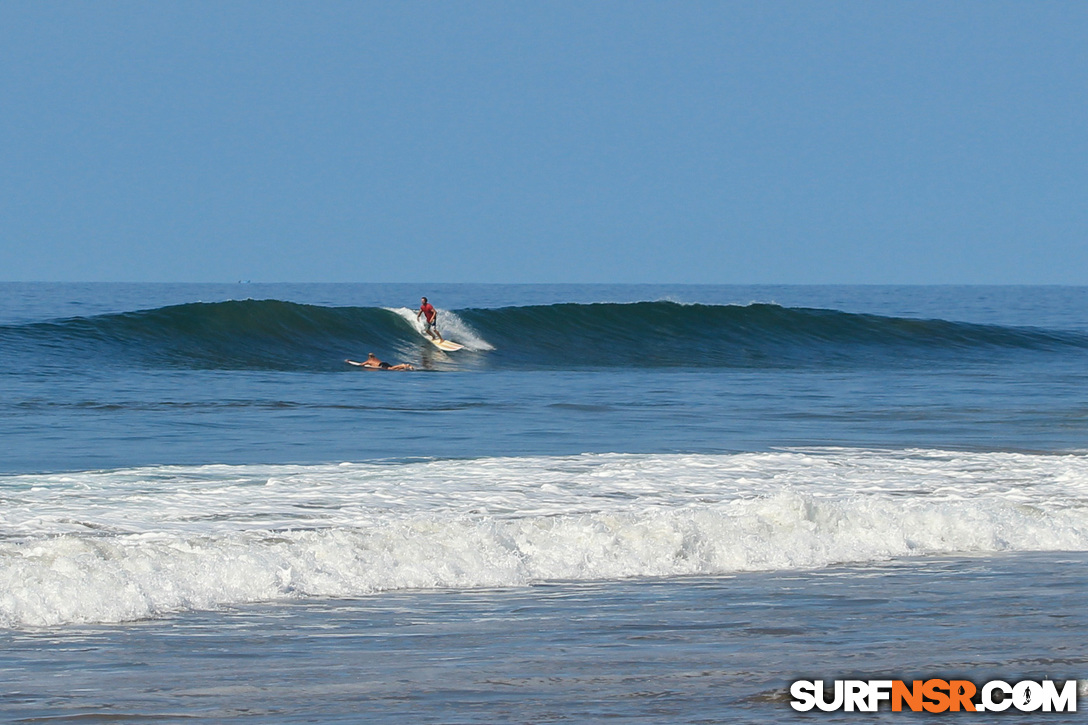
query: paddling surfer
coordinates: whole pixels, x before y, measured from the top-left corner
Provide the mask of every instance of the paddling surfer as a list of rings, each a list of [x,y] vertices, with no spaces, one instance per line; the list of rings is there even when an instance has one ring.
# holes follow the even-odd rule
[[[360,367],[387,370],[415,370],[413,366],[407,363],[403,363],[395,365],[382,361],[371,351],[365,361],[361,363],[352,363],[352,361],[346,361]]]
[[[429,303],[427,297],[422,297],[420,309],[417,313],[417,321],[419,321],[420,317],[424,315],[424,332],[429,335],[432,339],[436,339],[439,341],[444,341],[437,329],[437,312],[433,306]]]

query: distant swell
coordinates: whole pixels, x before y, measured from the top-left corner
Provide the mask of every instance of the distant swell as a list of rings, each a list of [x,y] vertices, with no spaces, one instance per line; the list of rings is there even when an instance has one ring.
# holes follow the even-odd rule
[[[440,369],[475,368],[577,368],[641,366],[736,367],[890,364],[900,360],[935,359],[1010,353],[1077,353],[1088,352],[1088,337],[1078,333],[892,317],[760,304],[741,306],[684,305],[670,302],[575,304],[461,310],[441,313],[440,328],[451,338],[465,343],[467,349],[449,357],[436,351],[414,330],[411,313],[379,308],[334,308],[270,300],[182,304],[151,310],[0,327],[0,350],[8,361],[22,357],[22,364],[41,364],[22,356],[44,360],[71,359],[102,364],[219,369],[342,370],[344,358],[377,352],[379,356]]]

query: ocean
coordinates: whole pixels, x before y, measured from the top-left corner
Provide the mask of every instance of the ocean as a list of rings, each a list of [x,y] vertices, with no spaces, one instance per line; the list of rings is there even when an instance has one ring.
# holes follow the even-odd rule
[[[492,723],[496,722],[771,723],[918,720],[912,713],[794,712],[789,691],[796,679],[968,679],[975,683],[1088,677],[1088,291],[1086,287],[238,284],[226,285],[1,283],[0,311],[0,719],[10,722]],[[439,330],[465,349],[443,353],[421,337],[414,313],[423,294],[439,309]],[[347,365],[371,353],[415,371],[369,371]],[[1001,721],[1038,722],[1043,715],[1007,711]],[[1078,713],[1046,713],[1045,722],[1080,722]]]

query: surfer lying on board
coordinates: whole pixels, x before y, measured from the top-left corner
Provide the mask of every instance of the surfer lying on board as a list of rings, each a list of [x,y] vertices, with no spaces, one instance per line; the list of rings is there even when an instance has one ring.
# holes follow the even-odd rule
[[[434,339],[444,341],[437,329],[437,312],[433,306],[428,302],[427,297],[421,297],[421,306],[417,314],[417,322],[422,314],[425,318],[424,323],[424,332]]]
[[[392,365],[377,358],[375,354],[371,352],[363,363],[359,363],[349,360],[345,361],[350,364],[365,368],[389,370],[415,370],[413,366],[407,363]]]

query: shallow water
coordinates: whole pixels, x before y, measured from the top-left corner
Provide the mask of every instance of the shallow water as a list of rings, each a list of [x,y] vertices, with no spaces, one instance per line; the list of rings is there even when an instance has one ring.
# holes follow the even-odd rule
[[[0,667],[7,684],[0,712],[10,722],[345,722],[586,722],[617,719],[627,722],[857,722],[858,713],[795,714],[788,706],[788,686],[794,679],[964,677],[976,681],[1063,678],[1088,666],[1083,597],[1088,588],[1088,558],[1081,552],[942,558],[810,571],[751,573],[725,577],[550,583],[527,587],[439,592],[395,592],[355,599],[316,599],[183,615],[122,626],[84,626],[4,634]],[[1009,712],[1001,721],[1038,723],[1040,715]],[[1049,713],[1047,722],[1080,722],[1081,714]],[[865,720],[898,721],[915,715],[885,712]]]

